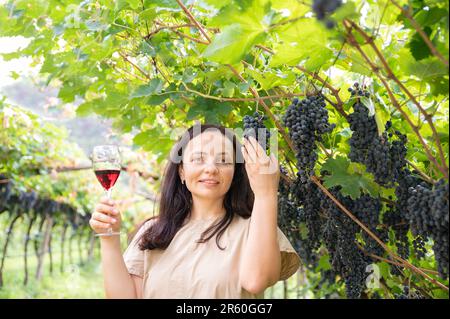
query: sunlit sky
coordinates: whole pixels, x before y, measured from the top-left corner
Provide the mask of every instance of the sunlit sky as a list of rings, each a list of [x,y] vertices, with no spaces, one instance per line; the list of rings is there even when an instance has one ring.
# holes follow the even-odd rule
[[[30,64],[33,60],[30,58],[22,58],[5,61],[0,55],[0,87],[6,86],[16,81],[11,77],[11,73],[14,71],[21,75],[27,76],[28,75],[37,73],[40,67],[31,67]],[[0,37],[0,53],[9,53],[14,52],[23,48],[29,43],[29,40],[23,37],[19,36],[17,37]]]

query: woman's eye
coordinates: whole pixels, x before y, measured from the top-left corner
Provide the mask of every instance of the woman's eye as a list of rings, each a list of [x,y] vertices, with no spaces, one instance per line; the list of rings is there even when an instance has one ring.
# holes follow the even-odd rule
[[[219,160],[220,164],[232,164],[232,162],[226,158],[223,158]]]

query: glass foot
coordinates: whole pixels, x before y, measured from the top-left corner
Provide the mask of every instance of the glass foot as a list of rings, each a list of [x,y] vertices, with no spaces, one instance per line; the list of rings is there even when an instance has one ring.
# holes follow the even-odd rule
[[[106,232],[108,233],[103,233],[95,234],[96,237],[101,237],[116,236],[121,234],[121,232]]]

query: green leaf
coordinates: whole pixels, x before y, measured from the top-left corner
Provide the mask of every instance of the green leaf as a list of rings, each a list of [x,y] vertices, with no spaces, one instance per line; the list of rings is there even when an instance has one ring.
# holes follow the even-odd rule
[[[210,5],[218,9],[219,9],[230,4],[231,1],[232,3],[232,0],[202,0],[209,5]]]
[[[264,90],[268,90],[274,87],[285,85],[288,86],[295,82],[295,74],[291,72],[287,73],[277,72],[279,73],[274,73],[267,70],[265,72],[261,72],[257,69],[250,66],[246,69],[246,73],[250,74],[261,86]]]
[[[327,47],[328,39],[328,34],[325,28],[320,25],[321,24],[314,23],[309,19],[303,19],[274,30],[277,33],[280,40],[274,47],[275,54],[272,58],[269,65],[275,67],[286,64],[291,66],[299,64],[302,60],[306,62],[311,61],[307,66],[308,69],[314,68],[320,63],[325,63],[325,61],[333,56],[332,51]]]
[[[359,11],[356,7],[355,3],[352,1],[348,1],[345,3],[336,10],[331,16],[336,22],[339,22],[345,19],[354,19],[356,22],[360,15]]]
[[[283,17],[287,17],[291,18],[300,17],[304,15],[308,12],[310,11],[310,6],[305,3],[302,3],[297,0],[275,0],[277,1],[272,1],[272,9],[279,11],[281,11],[283,15]]]
[[[10,73],[10,77],[15,80],[19,78],[20,76],[20,74],[15,71],[11,71]]]
[[[153,78],[148,84],[139,86],[131,95],[130,98],[135,98],[147,96],[154,94],[160,93],[163,87],[163,82],[162,80],[158,78]]]
[[[411,40],[408,44],[408,46],[410,49],[412,54],[416,60],[421,60],[429,56],[431,56],[431,51],[420,35],[419,33],[415,33]],[[432,31],[433,30],[429,27],[425,27],[423,30],[426,34],[429,37]]]
[[[224,27],[220,34],[216,35],[212,41],[208,46],[203,53],[203,56],[212,61],[224,64],[234,64],[240,62],[244,55],[250,50],[252,46],[264,40],[265,34],[260,30],[253,30],[245,29],[239,24],[235,24]]]
[[[179,6],[176,0],[145,0],[144,2],[144,6],[147,7],[151,6],[155,6],[159,8],[167,8],[172,9],[179,8]]]
[[[442,19],[448,16],[448,11],[443,8],[434,7],[427,10],[419,10],[415,16],[414,17],[417,23],[418,23],[422,26],[432,26],[432,25],[437,23]]]
[[[154,95],[150,96],[146,102],[149,106],[150,105],[156,106],[162,104],[169,96],[166,94],[163,94],[159,95]]]
[[[156,52],[154,48],[151,46],[150,46],[148,42],[144,40],[145,41],[142,41],[140,46],[139,49],[143,54],[151,57],[155,57],[156,56]]]
[[[350,168],[355,168],[346,157],[338,156],[335,158],[328,158],[326,162],[322,165],[322,169],[327,171],[332,174],[323,177],[325,187],[330,188],[336,186],[340,186],[342,187],[341,191],[344,196],[347,195],[354,199],[358,198],[363,191],[372,195],[372,196],[376,196],[376,187],[373,181],[369,179],[367,175],[362,172],[355,171],[353,172],[349,172]]]
[[[195,98],[195,105],[191,106],[186,116],[187,120],[198,120],[201,118],[205,118],[205,123],[216,124],[220,124],[220,118],[222,118],[229,114],[232,110],[232,106],[227,102],[221,102],[214,100],[202,98]]]
[[[135,10],[141,7],[141,1],[139,0],[127,0],[128,3],[130,7],[134,10]]]
[[[151,22],[158,14],[155,8],[150,8],[146,9],[139,14],[139,19],[142,21]]]
[[[324,255],[321,256],[318,262],[318,265],[315,270],[319,272],[320,271],[324,271],[328,270],[332,268],[330,263],[329,260],[329,255],[324,254]]]
[[[76,112],[77,116],[83,117],[86,116],[91,115],[89,114],[93,113],[94,107],[93,102],[84,102],[77,107]]]
[[[234,95],[234,91],[236,87],[236,86],[233,82],[229,81],[226,81],[224,84],[224,89],[223,87],[222,93],[224,97],[232,97]]]

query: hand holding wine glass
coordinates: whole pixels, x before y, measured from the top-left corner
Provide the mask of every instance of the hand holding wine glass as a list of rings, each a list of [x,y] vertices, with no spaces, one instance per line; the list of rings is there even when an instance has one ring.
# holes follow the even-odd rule
[[[104,233],[112,229],[112,233],[118,234],[120,232],[121,222],[121,215],[114,202],[110,198],[109,200],[105,195],[95,207],[94,212],[91,217],[89,224],[96,234],[103,234],[104,237],[109,233]],[[99,235],[97,236],[103,236]]]
[[[90,222],[92,228],[97,231],[97,236],[107,236],[120,235],[119,231],[113,231],[111,224],[115,224],[117,220],[118,211],[114,211],[113,201],[111,199],[111,194],[112,188],[115,184],[120,174],[121,169],[120,154],[118,147],[114,145],[103,145],[94,147],[92,155],[93,169],[98,180],[106,192],[106,198],[102,199],[101,204],[96,206],[96,210],[93,215]],[[107,226],[107,232],[98,232],[100,229],[104,229]]]

